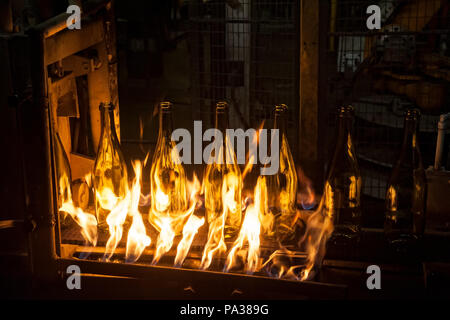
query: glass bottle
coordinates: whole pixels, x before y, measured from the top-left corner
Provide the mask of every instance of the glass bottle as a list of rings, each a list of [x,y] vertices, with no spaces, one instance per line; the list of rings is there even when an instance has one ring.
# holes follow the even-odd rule
[[[151,199],[151,208],[149,216],[149,222],[160,232],[161,219],[167,217],[171,219],[171,226],[176,235],[181,234],[186,218],[186,213],[188,205],[186,187],[186,177],[184,169],[180,161],[173,161],[172,155],[177,156],[176,144],[171,138],[173,129],[172,106],[171,102],[163,102],[160,104],[159,117],[159,131],[157,145],[153,157],[150,175]]]
[[[361,186],[361,176],[356,156],[352,135],[352,130],[354,110],[352,106],[346,106],[338,108],[338,133],[336,146],[332,160],[329,169],[324,190],[324,205],[325,213],[333,219],[334,227],[334,231],[330,241],[337,245],[347,245],[357,243],[360,237],[361,221],[361,210],[360,206]]]
[[[105,231],[108,227],[106,219],[110,212],[120,201],[125,199],[128,187],[127,168],[116,132],[114,117],[114,105],[111,103],[107,104],[101,103],[99,107],[101,115],[101,133],[93,173],[93,182],[95,197],[95,206],[98,228]]]
[[[274,110],[274,129],[279,129],[279,169],[277,173],[273,175],[267,175],[263,176],[266,185],[265,196],[266,215],[273,215],[274,221],[273,228],[268,230],[267,236],[271,237],[275,236],[279,240],[283,241],[288,240],[294,236],[295,227],[296,207],[297,185],[298,185],[297,174],[291,151],[289,145],[287,135],[287,119],[288,107],[284,104],[276,106]],[[269,152],[274,152],[274,149]]]
[[[399,157],[393,169],[387,186],[386,199],[385,224],[384,227],[386,236],[391,243],[401,245],[413,242],[424,232],[425,225],[426,195],[427,190],[426,177],[419,148],[418,137],[418,130],[420,118],[420,112],[414,108],[406,111],[404,122],[404,131],[403,142]]]
[[[242,220],[241,194],[242,186],[242,176],[241,171],[237,162],[236,154],[232,148],[231,143],[226,136],[226,130],[228,127],[228,106],[226,102],[218,102],[216,105],[216,113],[215,126],[222,134],[223,138],[218,157],[222,161],[214,161],[206,166],[204,177],[205,207],[206,211],[207,221],[210,225],[215,220],[225,215],[224,235],[226,239],[233,238],[238,234]]]
[[[62,204],[68,201],[72,200],[72,185],[71,170],[69,161],[63,145],[59,135],[55,130],[54,135],[54,139],[53,139],[55,147],[55,156],[56,174],[58,193],[58,208],[61,208]],[[60,217],[60,226],[67,226],[69,222],[68,214],[64,212],[61,212]]]

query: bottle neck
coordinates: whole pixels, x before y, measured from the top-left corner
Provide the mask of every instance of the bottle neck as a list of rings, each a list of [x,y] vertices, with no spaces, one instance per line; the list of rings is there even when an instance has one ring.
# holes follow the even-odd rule
[[[286,115],[287,111],[287,107],[284,105],[276,105],[274,112],[274,118],[273,129],[279,130],[278,135],[278,146],[279,150],[273,150],[272,147],[274,141],[272,140],[268,146],[267,145],[268,152],[272,155],[274,151],[277,152],[281,160],[282,155],[282,151],[285,147],[288,150],[289,147],[287,143],[287,117]],[[283,143],[286,142],[286,145]]]
[[[165,137],[169,139],[170,140],[171,139],[171,135],[173,131],[173,125],[172,112],[167,110],[162,110],[160,111],[159,124],[159,137],[161,138]]]
[[[353,179],[358,179],[359,173],[359,169],[357,164],[357,160],[353,144],[352,130],[353,128],[353,112],[341,109],[338,116],[337,125],[338,130],[335,148],[331,163],[328,169],[327,178],[328,183],[333,184],[333,177],[337,175],[348,175],[351,171]]]
[[[230,141],[227,141],[226,131],[229,127],[229,122],[228,105],[224,102],[219,102],[216,106],[216,111],[215,128],[222,133],[222,147],[220,148],[219,155],[221,163],[230,163],[235,160],[231,153],[231,149]]]
[[[216,129],[220,130],[225,137],[226,131],[227,128],[228,130],[228,122],[229,124],[228,113],[225,111],[216,111],[216,115],[215,124]]]
[[[406,118],[404,122],[404,132],[402,149],[405,150],[411,148],[415,149],[416,147],[417,149],[417,138],[418,120],[416,119],[410,119]]]
[[[113,138],[117,139],[117,137],[114,118],[114,110],[108,106],[104,106],[101,110],[102,133],[102,136],[109,136]]]
[[[278,129],[280,138],[284,137],[283,136],[287,137],[287,120],[286,115],[284,111],[275,111],[274,124],[274,129]]]
[[[337,143],[338,147],[342,147],[351,148],[352,144],[352,124],[353,120],[351,116],[340,116],[338,122],[338,141]]]

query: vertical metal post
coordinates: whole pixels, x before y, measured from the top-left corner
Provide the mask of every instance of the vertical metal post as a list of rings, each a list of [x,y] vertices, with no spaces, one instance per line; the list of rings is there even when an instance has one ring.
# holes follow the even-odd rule
[[[317,173],[318,169],[317,162],[319,155],[318,147],[319,137],[319,28],[319,17],[320,1],[315,1],[301,0],[300,5],[300,70],[299,93],[300,91],[299,104],[299,154],[300,162],[306,171]],[[318,174],[314,174],[313,179],[318,180]]]
[[[49,106],[47,96],[47,76],[44,49],[44,36],[40,29],[32,29],[29,33],[32,53],[31,58],[31,74],[33,86],[33,104],[30,110],[25,111],[24,136],[26,150],[24,150],[25,158],[25,172],[28,194],[27,211],[30,215],[35,226],[31,232],[32,243],[31,252],[34,276],[39,280],[48,281],[54,280],[57,275],[55,245],[55,223],[53,178]]]

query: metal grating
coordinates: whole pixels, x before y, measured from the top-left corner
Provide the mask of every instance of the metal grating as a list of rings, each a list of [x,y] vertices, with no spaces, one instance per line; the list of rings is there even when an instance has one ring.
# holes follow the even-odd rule
[[[197,109],[196,119],[202,119],[207,126],[213,126],[215,102],[225,100],[231,104],[230,126],[236,128],[256,128],[264,120],[273,118],[272,111],[275,104],[284,103],[290,107],[289,141],[295,158],[297,147],[297,132],[299,112],[298,90],[299,68],[299,15],[298,0],[241,0],[239,1],[191,1],[189,9],[190,23],[189,42],[192,55],[192,103]]]
[[[329,8],[330,21],[327,42],[327,54],[329,59],[325,65],[327,76],[327,106],[329,117],[329,130],[334,130],[335,117],[333,112],[336,106],[344,104],[352,104],[355,108],[355,136],[357,152],[363,178],[363,205],[370,216],[382,215],[379,211],[384,201],[387,181],[401,145],[403,125],[403,113],[406,108],[417,107],[422,113],[419,138],[425,168],[433,164],[439,114],[448,112],[450,69],[450,21],[449,16],[450,2],[446,0],[383,0],[379,1],[331,0]],[[366,21],[370,14],[366,14],[367,7],[376,3],[381,8],[381,30],[367,30]],[[328,143],[332,144],[332,135],[328,135]]]

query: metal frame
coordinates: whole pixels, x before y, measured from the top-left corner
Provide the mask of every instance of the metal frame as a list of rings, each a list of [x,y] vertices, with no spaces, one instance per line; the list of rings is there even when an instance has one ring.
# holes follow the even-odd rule
[[[30,220],[31,229],[30,251],[33,273],[37,280],[54,281],[59,273],[56,262],[61,253],[59,224],[56,203],[56,174],[54,168],[53,141],[54,121],[55,114],[50,99],[48,65],[89,47],[102,40],[105,33],[103,29],[109,14],[109,21],[113,21],[111,14],[112,5],[110,1],[92,1],[87,3],[82,22],[84,27],[80,30],[74,31],[66,29],[66,21],[69,15],[64,13],[33,27],[26,32],[30,39],[31,55],[31,76],[33,87],[33,107],[28,110],[26,120],[23,127],[24,140],[28,144],[24,155],[27,198],[26,210]],[[118,102],[116,80],[106,84],[107,88],[98,94],[97,99]],[[115,60],[111,57],[106,65],[106,72],[98,76],[108,79],[116,78],[114,67]],[[84,17],[93,16],[106,8],[106,13],[101,13],[100,18],[90,21]],[[56,45],[60,43],[66,43],[63,47]]]
[[[103,14],[97,19],[82,22],[84,27],[77,31],[66,30],[65,25],[68,15],[63,14],[33,28],[28,31],[32,50],[31,74],[33,86],[33,98],[34,104],[28,114],[24,138],[30,145],[26,147],[25,162],[25,170],[28,195],[27,212],[31,217],[32,226],[30,250],[34,278],[40,282],[62,284],[67,266],[75,264],[80,267],[85,278],[106,279],[109,285],[118,284],[117,279],[138,279],[140,284],[150,282],[159,290],[150,292],[144,289],[145,297],[160,297],[164,295],[169,298],[182,294],[187,286],[194,287],[197,293],[195,297],[207,298],[212,296],[223,297],[231,296],[252,297],[265,295],[270,298],[274,294],[296,297],[333,298],[342,298],[346,296],[346,287],[312,282],[303,282],[273,279],[265,277],[240,274],[226,274],[218,272],[132,264],[119,264],[67,258],[68,246],[61,244],[56,198],[56,175],[54,167],[52,132],[56,130],[54,122],[55,112],[52,102],[51,88],[52,84],[48,72],[48,66],[86,48],[104,40]],[[106,72],[98,73],[98,77],[109,78],[109,90],[104,90],[104,95],[113,95],[112,100],[117,99],[117,89],[111,86],[111,81],[117,83],[117,76],[109,66],[116,61],[109,61]],[[102,1],[90,13],[96,13],[103,8],[107,8],[106,19],[111,6],[110,1]],[[175,287],[167,287],[167,283],[176,283]],[[57,45],[63,43],[68,44],[63,47]],[[43,170],[33,170],[40,167]]]
[[[304,299],[342,299],[347,297],[347,286],[307,281],[282,280],[259,276],[187,269],[179,268],[141,265],[137,264],[123,264],[71,259],[58,259],[59,269],[65,270],[69,265],[76,264],[83,270],[89,270],[89,273],[98,274],[106,274],[112,277],[125,277],[129,279],[137,279],[141,282],[148,283],[149,287],[145,289],[140,286],[136,286],[141,295],[143,290],[149,297],[163,299],[185,298],[194,299],[217,299],[221,298],[260,299],[275,299],[279,298]]]

